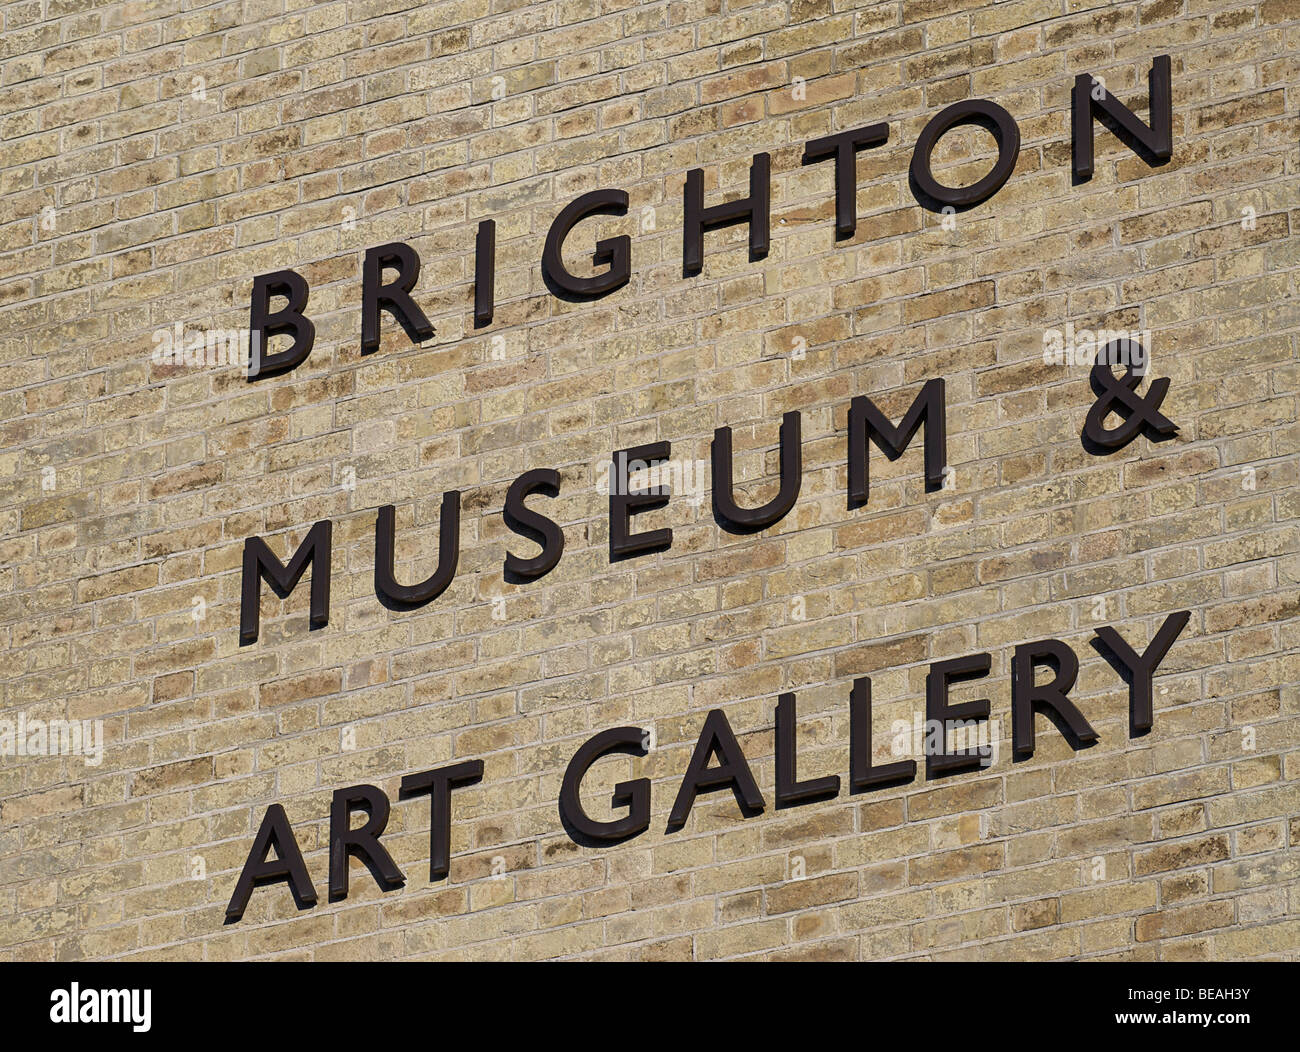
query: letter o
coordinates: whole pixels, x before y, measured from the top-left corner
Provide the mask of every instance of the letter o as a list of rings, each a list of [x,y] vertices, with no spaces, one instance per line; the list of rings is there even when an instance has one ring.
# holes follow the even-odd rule
[[[981,203],[997,192],[1009,178],[1018,157],[1020,145],[1020,133],[1014,118],[1003,108],[987,100],[978,99],[958,102],[945,108],[925,126],[915,145],[910,166],[911,179],[919,190],[942,205],[965,206]],[[967,187],[949,187],[937,182],[931,171],[931,154],[941,136],[959,124],[990,125],[998,146],[998,158],[992,170],[980,180]]]

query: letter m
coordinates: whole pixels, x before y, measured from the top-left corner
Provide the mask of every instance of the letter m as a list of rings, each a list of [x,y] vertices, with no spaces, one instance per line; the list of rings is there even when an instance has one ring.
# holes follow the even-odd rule
[[[131,991],[124,989],[115,990],[106,989],[101,992],[101,1003],[103,1007],[100,1021],[117,1023],[130,1021],[131,1017],[130,1007],[131,999]]]
[[[313,568],[310,592],[310,625],[316,627],[328,624],[332,524],[328,519],[314,524],[286,567],[260,537],[247,538],[244,549],[241,602],[240,645],[256,642],[259,633],[261,580],[266,579],[283,599],[297,586],[309,562]]]
[[[946,451],[945,387],[943,379],[935,378],[926,382],[899,425],[895,427],[867,396],[857,396],[851,402],[849,417],[848,480],[850,508],[867,503],[869,494],[869,441],[874,441],[891,460],[899,458],[922,424],[925,424],[924,463],[927,488],[936,488],[942,485],[947,462]]]

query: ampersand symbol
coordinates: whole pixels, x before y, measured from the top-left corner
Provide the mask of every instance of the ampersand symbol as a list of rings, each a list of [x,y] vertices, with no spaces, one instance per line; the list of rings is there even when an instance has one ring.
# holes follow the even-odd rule
[[[1178,434],[1179,427],[1157,410],[1168,392],[1170,380],[1162,377],[1152,382],[1145,396],[1135,392],[1143,377],[1134,369],[1133,360],[1146,362],[1145,350],[1133,341],[1112,341],[1098,352],[1090,377],[1091,385],[1098,398],[1087,414],[1084,429],[1085,438],[1097,447],[1108,450],[1118,449],[1128,444],[1145,428],[1149,428],[1158,436],[1172,436]],[[1112,413],[1122,416],[1124,422],[1112,429],[1107,429],[1103,424]],[[1124,364],[1125,372],[1122,377],[1117,377],[1112,368],[1115,363]],[[1127,353],[1131,347],[1136,347],[1136,353]]]

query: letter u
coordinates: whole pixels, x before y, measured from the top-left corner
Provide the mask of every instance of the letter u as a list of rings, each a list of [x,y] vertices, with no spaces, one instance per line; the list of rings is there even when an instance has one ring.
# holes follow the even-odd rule
[[[375,567],[375,588],[377,597],[399,607],[413,607],[422,605],[438,597],[449,585],[455,574],[459,557],[460,491],[453,490],[445,493],[441,504],[439,558],[435,572],[420,583],[408,586],[398,583],[395,577],[395,507],[387,504],[379,509],[376,527]]]
[[[732,458],[732,434],[729,426],[716,429],[712,449],[713,492],[715,508],[721,520],[745,531],[755,531],[776,523],[792,509],[800,490],[802,468],[800,415],[797,410],[784,414],[780,430],[780,490],[774,499],[757,508],[743,508],[736,504],[734,497]]]

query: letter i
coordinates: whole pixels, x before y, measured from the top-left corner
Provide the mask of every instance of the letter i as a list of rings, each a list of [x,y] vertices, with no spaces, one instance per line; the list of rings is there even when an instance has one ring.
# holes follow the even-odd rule
[[[495,284],[495,221],[491,219],[480,221],[476,237],[475,270],[475,326],[480,327],[491,324],[494,314]]]

